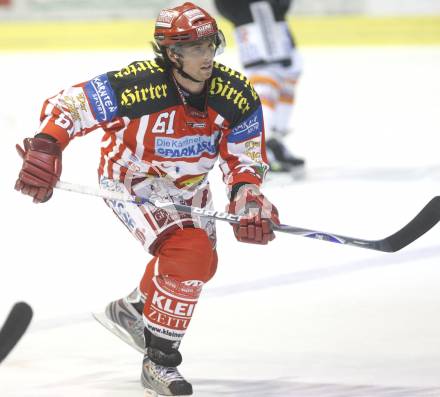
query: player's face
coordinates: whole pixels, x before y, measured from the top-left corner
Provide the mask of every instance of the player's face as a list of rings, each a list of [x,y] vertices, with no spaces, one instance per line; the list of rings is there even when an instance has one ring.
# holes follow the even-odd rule
[[[183,46],[180,51],[181,59],[183,62],[183,70],[194,78],[201,81],[209,79],[211,77],[213,66],[213,60],[216,48],[213,39],[205,39]]]

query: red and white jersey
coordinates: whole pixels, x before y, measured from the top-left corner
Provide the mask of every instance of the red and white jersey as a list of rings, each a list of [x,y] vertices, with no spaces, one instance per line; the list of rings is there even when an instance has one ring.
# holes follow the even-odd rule
[[[178,188],[190,185],[199,185],[205,183],[207,174],[213,167],[218,156],[225,183],[229,186],[242,182],[260,185],[268,168],[265,154],[263,117],[259,98],[247,79],[241,74],[219,63],[214,63],[213,75],[206,83],[206,101],[204,111],[197,110],[186,103],[184,94],[169,71],[162,67],[155,60],[135,62],[119,71],[108,72],[83,83],[67,88],[45,102],[41,115],[41,126],[37,132],[51,135],[65,148],[72,139],[98,129],[105,131],[102,140],[99,176],[124,182],[127,177],[138,179],[150,175],[168,175]]]

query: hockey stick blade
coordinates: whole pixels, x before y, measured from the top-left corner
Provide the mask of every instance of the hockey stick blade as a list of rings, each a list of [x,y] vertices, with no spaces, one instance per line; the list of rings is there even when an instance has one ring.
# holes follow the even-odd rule
[[[395,233],[381,240],[366,240],[350,237],[324,232],[284,225],[275,226],[274,230],[281,232],[298,235],[305,237],[311,238],[368,249],[385,252],[395,252],[400,250],[416,240],[427,232],[440,221],[440,196],[436,196],[406,225],[401,229]]]
[[[341,244],[349,245],[362,248],[385,252],[395,252],[405,247],[417,239],[428,231],[440,221],[440,196],[436,196],[422,209],[418,215],[405,226],[397,232],[381,240],[367,240],[292,226],[283,224],[279,225],[273,225],[274,231],[280,232]],[[56,186],[59,189],[89,195],[100,197],[106,199],[123,201],[139,205],[147,203],[160,208],[164,208],[169,207],[179,212],[206,217],[234,224],[239,223],[241,216],[213,210],[166,202],[154,201],[142,197],[85,186],[59,181]]]
[[[32,309],[26,302],[18,302],[12,308],[0,332],[0,364],[5,359],[20,339],[25,332],[29,325],[33,315]]]

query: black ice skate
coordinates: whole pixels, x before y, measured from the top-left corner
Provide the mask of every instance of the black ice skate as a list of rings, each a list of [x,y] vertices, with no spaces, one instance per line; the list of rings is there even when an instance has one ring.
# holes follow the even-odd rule
[[[270,169],[273,172],[288,172],[294,170],[294,169],[303,167],[305,163],[304,159],[294,156],[279,139],[275,138],[271,138],[266,141],[267,156],[269,161]]]
[[[97,314],[93,314],[94,318],[106,328],[141,353],[146,353],[145,345],[144,330],[144,325],[142,317],[142,310],[143,304],[140,299],[135,299],[134,295],[138,294],[136,290],[127,297],[109,303],[106,308],[104,313]]]
[[[144,397],[156,397],[161,395],[170,396],[186,396],[193,395],[192,386],[180,373],[176,367],[181,363],[182,357],[177,348],[179,342],[174,342],[163,339],[149,333],[146,329],[146,337],[151,340],[149,342],[148,353],[144,355],[141,378],[141,382],[145,389]]]

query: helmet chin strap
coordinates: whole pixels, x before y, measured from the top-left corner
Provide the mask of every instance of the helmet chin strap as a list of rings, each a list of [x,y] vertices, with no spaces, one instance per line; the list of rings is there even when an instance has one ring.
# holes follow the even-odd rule
[[[184,78],[196,83],[203,83],[206,81],[201,81],[194,78],[183,70],[183,63],[180,55],[176,53],[177,59],[176,58],[178,66],[174,66],[178,73]]]
[[[176,68],[177,71],[182,77],[190,80],[197,83],[203,83],[206,81],[200,81],[194,78],[184,71],[182,67],[180,67]]]

